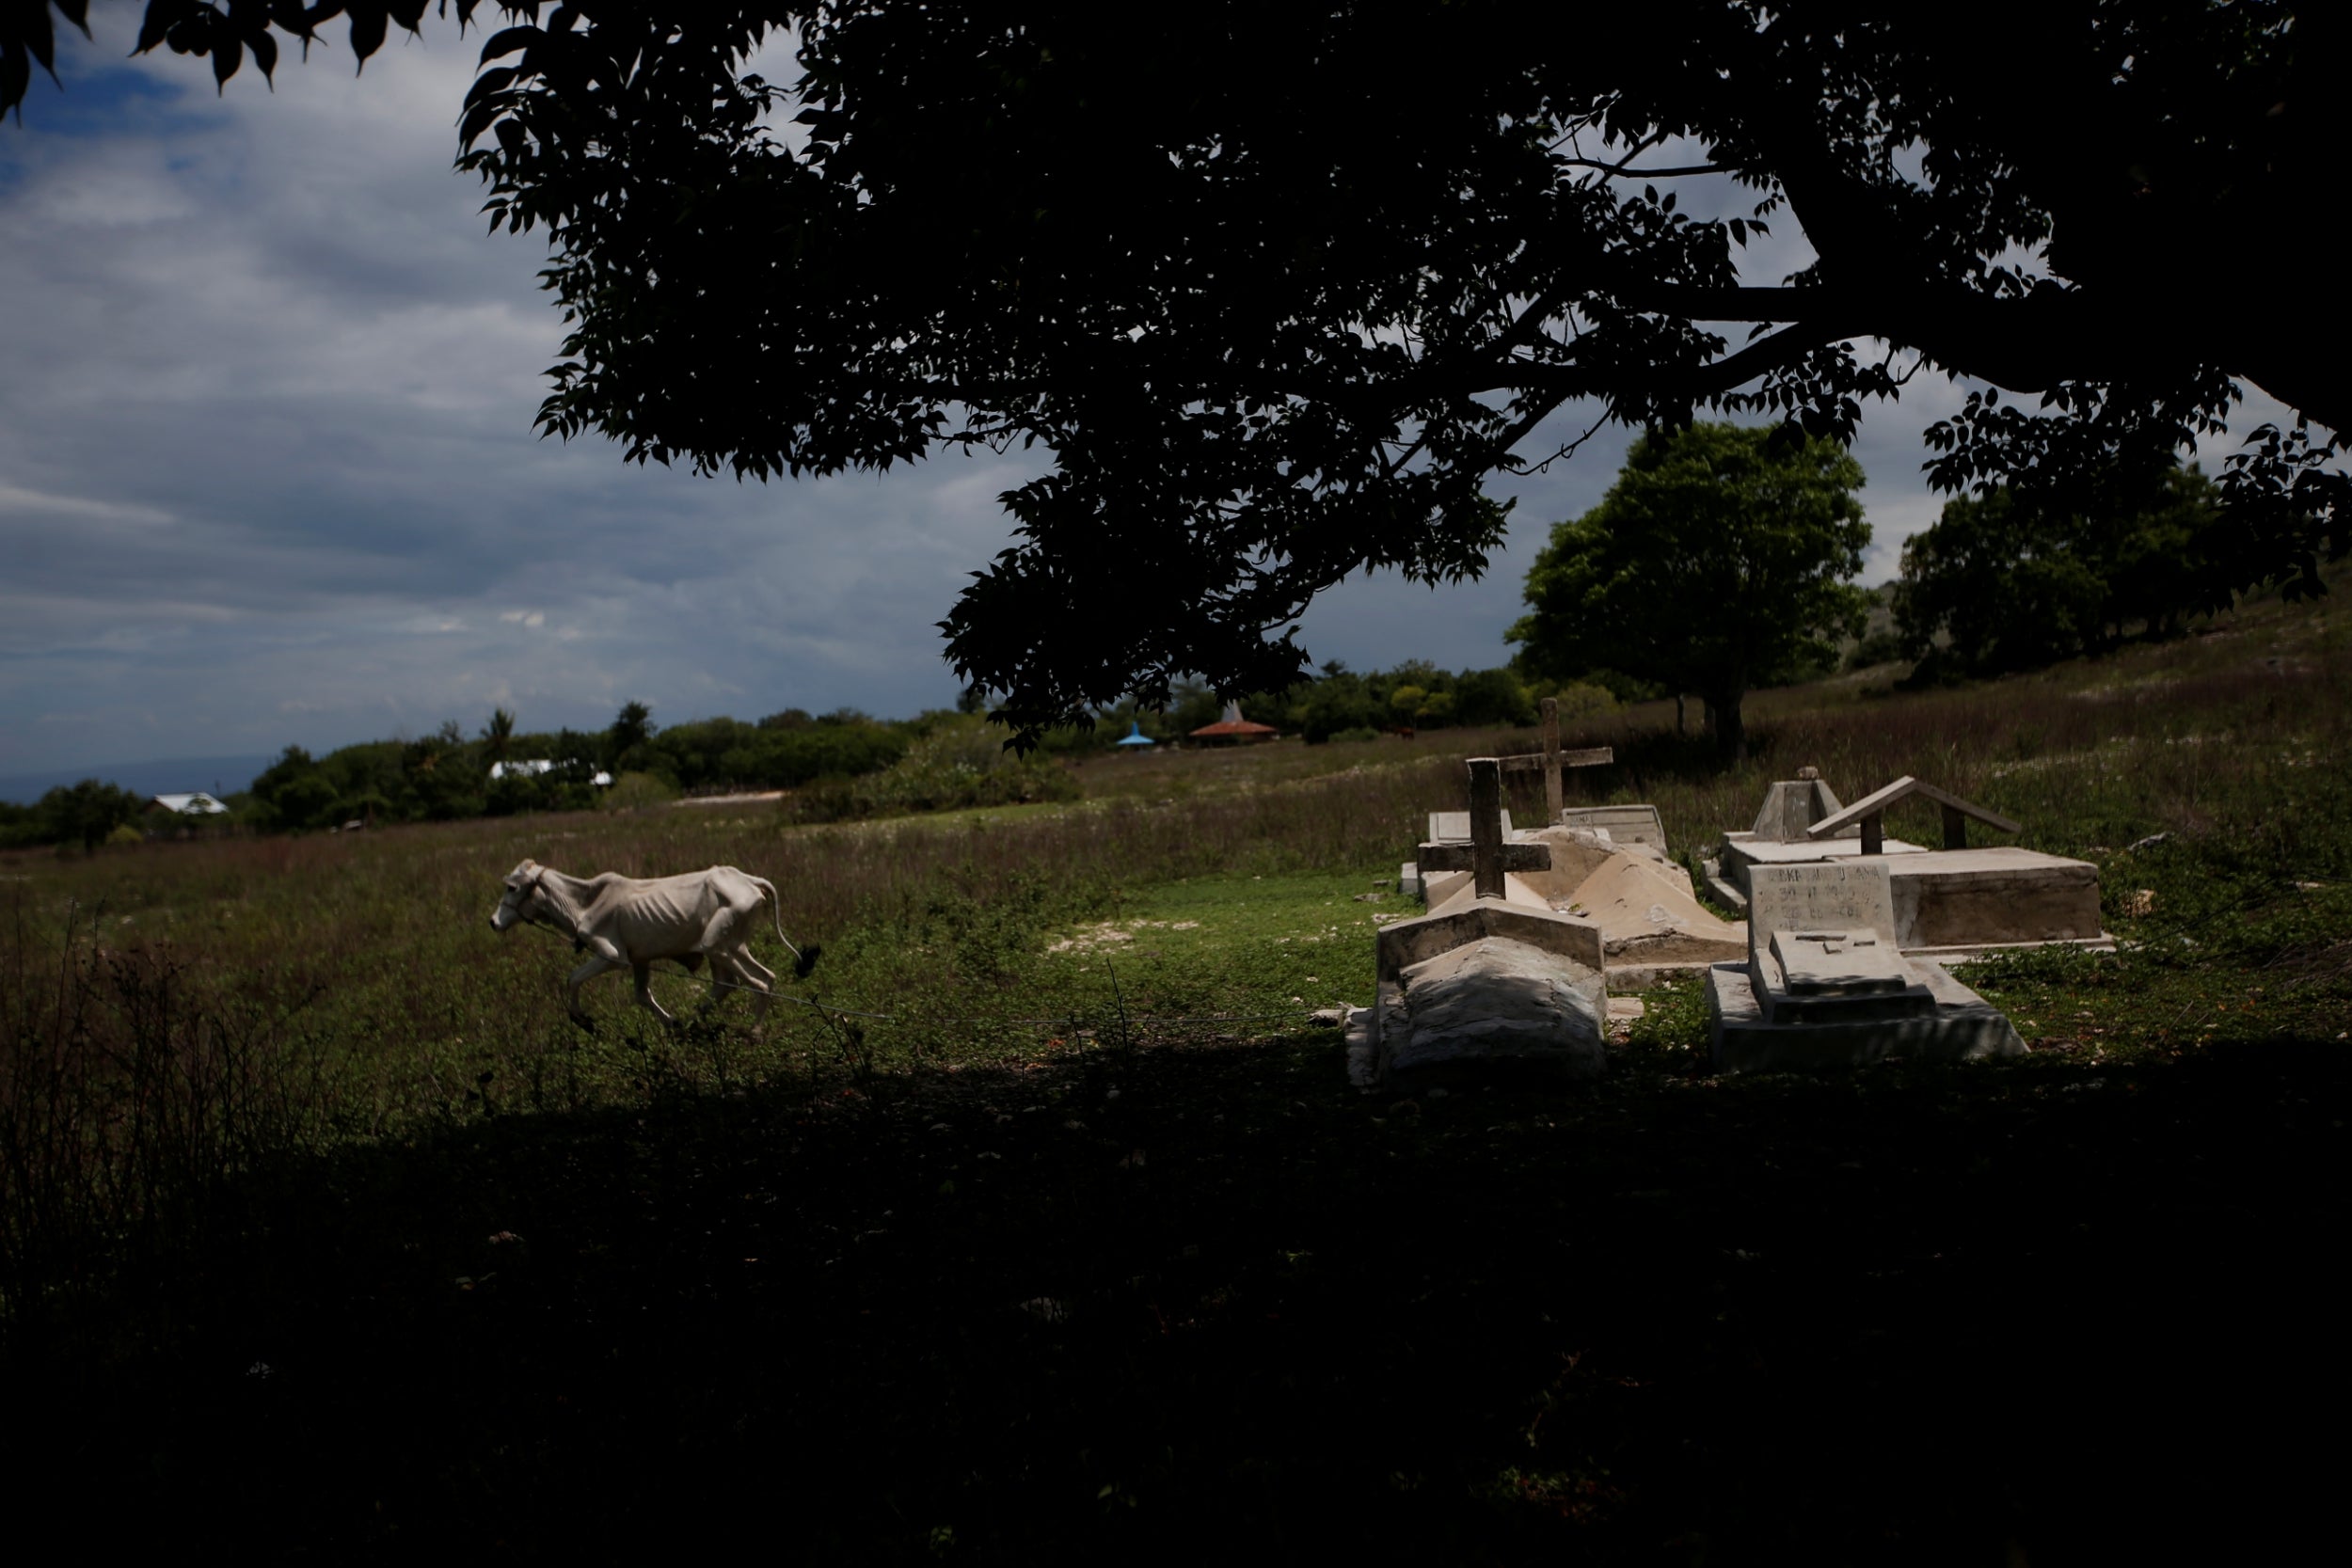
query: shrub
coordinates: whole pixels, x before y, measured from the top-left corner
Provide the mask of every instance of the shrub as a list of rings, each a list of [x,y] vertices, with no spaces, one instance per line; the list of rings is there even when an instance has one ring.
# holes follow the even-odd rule
[[[677,791],[655,774],[644,772],[626,772],[600,797],[599,807],[610,810],[631,810],[664,804],[676,798]]]
[[[1605,718],[1615,713],[1620,705],[1618,698],[1605,686],[1585,682],[1576,682],[1561,688],[1555,695],[1560,721],[1565,725]]]
[[[1039,757],[1018,757],[1003,750],[1003,734],[977,716],[956,716],[941,721],[929,735],[915,741],[899,760],[882,771],[853,779],[833,777],[798,793],[787,811],[797,820],[819,821],[1075,799],[1081,793],[1077,783],[1061,766]]]

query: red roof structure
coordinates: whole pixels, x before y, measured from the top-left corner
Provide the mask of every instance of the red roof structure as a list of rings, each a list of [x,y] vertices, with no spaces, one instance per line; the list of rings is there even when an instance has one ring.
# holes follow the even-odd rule
[[[1224,744],[1246,744],[1270,740],[1279,733],[1275,727],[1248,721],[1242,718],[1237,700],[1227,703],[1223,718],[1219,721],[1190,731],[1190,739]]]

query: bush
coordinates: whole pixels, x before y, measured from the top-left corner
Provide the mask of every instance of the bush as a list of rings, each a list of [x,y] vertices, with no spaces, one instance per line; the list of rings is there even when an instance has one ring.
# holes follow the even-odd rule
[[[677,791],[655,774],[644,772],[626,772],[599,799],[599,809],[617,810],[634,810],[664,804],[676,798]]]
[[[1903,660],[1906,657],[1904,641],[1900,634],[1891,626],[1869,633],[1860,640],[1848,654],[1843,663],[1843,669],[1849,673]]]
[[[1564,725],[1588,721],[1614,714],[1620,705],[1619,699],[1605,686],[1584,682],[1576,682],[1561,688],[1555,694],[1560,722]]]
[[[1357,726],[1333,733],[1325,737],[1330,742],[1369,742],[1378,740],[1381,732],[1369,726]]]
[[[886,770],[857,778],[829,777],[799,792],[787,805],[787,814],[799,821],[820,821],[1076,799],[1081,792],[1076,782],[1061,766],[1038,757],[1017,757],[1003,749],[1004,733],[977,716],[958,716],[944,720]]]

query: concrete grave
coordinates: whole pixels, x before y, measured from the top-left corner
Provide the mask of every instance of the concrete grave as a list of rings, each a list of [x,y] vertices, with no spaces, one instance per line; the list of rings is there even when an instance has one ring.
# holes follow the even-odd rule
[[[1910,957],[1959,959],[1998,950],[2057,942],[2109,949],[2114,940],[2102,928],[2097,871],[2090,863],[2014,847],[1965,847],[1964,819],[1973,818],[2003,832],[2018,831],[2020,825],[1917,780],[1903,778],[1846,807],[1817,779],[1795,780],[1787,789],[1818,789],[1798,810],[1784,806],[1777,832],[1818,807],[1830,807],[1791,839],[1767,838],[1759,832],[1728,832],[1705,868],[1711,895],[1733,908],[1746,909],[1752,881],[1758,868],[1875,860],[1890,876],[1897,943]],[[1947,847],[1937,850],[1883,835],[1878,819],[1888,805],[1915,795],[1940,807]],[[1759,824],[1775,811],[1769,800]]]
[[[1491,758],[1470,760],[1470,844],[1423,846],[1423,869],[1462,874],[1470,885],[1443,909],[1384,927],[1376,940],[1377,1001],[1352,1016],[1348,1026],[1350,1080],[1368,1087],[1507,1069],[1569,1077],[1591,1076],[1605,1066],[1606,991],[1602,936],[1597,925],[1547,908],[1518,878],[1549,871],[1550,848],[1542,843],[1506,842],[1502,824],[1499,763]]]
[[[1836,794],[1814,768],[1804,767],[1796,779],[1771,784],[1751,831],[1725,831],[1714,855],[1701,863],[1712,895],[1731,908],[1746,909],[1749,868],[1757,863],[1802,863],[1863,854],[1861,827],[1852,824],[1817,840],[1809,831],[1845,810]],[[1898,839],[1872,846],[1870,853],[1901,854],[1921,849]]]
[[[1688,872],[1647,845],[1618,845],[1592,831],[1565,825],[1513,834],[1515,845],[1542,845],[1549,850],[1549,865],[1542,870],[1512,871],[1504,876],[1503,900],[1514,907],[1564,913],[1588,920],[1600,928],[1608,983],[1616,990],[1642,990],[1680,974],[1695,975],[1710,964],[1744,955],[1745,936],[1740,925],[1721,920],[1697,900]],[[1433,914],[1452,913],[1470,904],[1474,896],[1468,873],[1425,872],[1423,885]]]
[[[1606,997],[1600,973],[1563,959],[1555,951],[1504,936],[1487,936],[1423,959],[1380,988],[1380,1043],[1376,1069],[1383,1083],[1417,1082],[1500,1068],[1572,1078],[1596,1077],[1605,1069]]]
[[[1715,1065],[1724,1072],[1857,1066],[1893,1056],[1928,1060],[1969,1060],[2023,1054],[2026,1047],[2005,1017],[1931,960],[1913,960],[1897,948],[1891,876],[1883,857],[1867,860],[1756,867],[1752,870],[1747,964],[1719,963],[1708,970],[1711,1037]]]
[[[2007,846],[1927,851],[1888,861],[1899,942],[1911,955],[1955,960],[2005,948],[2059,942],[2112,950],[2115,939],[2103,929],[2098,869],[2092,863]]]
[[[1672,854],[1657,808],[1649,803],[1613,806],[1567,808],[1561,813],[1560,825],[1583,830],[1605,832],[1612,843],[1619,846],[1638,844],[1656,848],[1662,854]]]

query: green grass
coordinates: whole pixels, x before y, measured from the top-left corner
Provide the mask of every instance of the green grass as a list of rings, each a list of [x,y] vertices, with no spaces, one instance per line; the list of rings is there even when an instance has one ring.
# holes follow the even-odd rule
[[[36,1518],[135,1485],[156,1520],[269,1556],[664,1549],[728,1521],[787,1553],[873,1560],[1212,1560],[1249,1547],[1492,1560],[2103,1560],[2197,1542],[2245,1557],[2309,1524],[2333,1458],[2277,1391],[2326,1408],[2344,1393],[2325,1238],[2341,1233],[2352,939],[2351,650],[2330,610],[2258,605],[2205,638],[1978,689],[1881,697],[1854,679],[1758,697],[1759,754],[1725,773],[1642,711],[1595,732],[1622,760],[1571,778],[1574,798],[1657,802],[1678,849],[1749,819],[1767,782],[1813,761],[1847,797],[1912,771],[2021,819],[2028,844],[2097,863],[2119,954],[2026,953],[1968,971],[2035,1047],[2019,1064],[1721,1080],[1708,1069],[1700,989],[1652,990],[1598,1085],[1362,1098],[1345,1085],[1339,1035],[1306,1012],[1371,999],[1373,939],[1425,812],[1457,804],[1463,755],[1527,747],[1508,734],[1088,762],[1081,801],[809,828],[771,809],[646,810],[0,862],[0,1365],[15,1417],[1,1462]],[[866,1019],[781,1002],[755,1034],[740,1003],[675,1031],[650,1026],[614,976],[591,989],[594,1037],[563,1019],[564,943],[487,927],[500,875],[527,854],[567,869],[651,873],[726,862],[777,880],[788,931],[827,950],[803,994]]]

